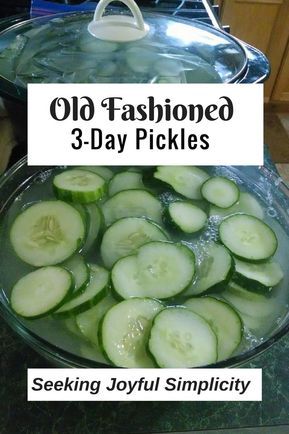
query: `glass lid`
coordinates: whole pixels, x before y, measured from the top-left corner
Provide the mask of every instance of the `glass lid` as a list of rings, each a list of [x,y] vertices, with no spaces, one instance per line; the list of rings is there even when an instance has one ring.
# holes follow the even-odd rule
[[[146,13],[142,15],[136,4],[131,0],[122,1],[127,7],[105,9],[110,0],[101,0],[97,7],[95,14],[87,13],[62,14],[32,19],[11,27],[0,34],[0,71],[2,92],[4,81],[9,93],[9,83],[21,94],[27,83],[161,83],[203,83],[234,82],[241,76],[246,66],[247,61],[244,49],[233,37],[213,27],[193,21]]]

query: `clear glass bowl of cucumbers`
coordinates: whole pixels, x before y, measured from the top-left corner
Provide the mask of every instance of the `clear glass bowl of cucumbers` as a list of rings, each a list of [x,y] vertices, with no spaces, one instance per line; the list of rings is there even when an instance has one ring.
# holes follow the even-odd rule
[[[0,307],[3,318],[26,342],[56,365],[75,367],[189,367],[210,366],[229,367],[239,365],[263,351],[288,331],[288,272],[287,262],[289,246],[289,189],[276,174],[263,167],[215,167],[171,166],[149,167],[28,167],[24,158],[2,177],[0,184],[1,211],[0,236]]]

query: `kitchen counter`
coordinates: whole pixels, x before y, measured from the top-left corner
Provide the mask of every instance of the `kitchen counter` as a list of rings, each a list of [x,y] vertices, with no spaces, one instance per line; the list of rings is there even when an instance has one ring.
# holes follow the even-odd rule
[[[289,430],[289,384],[288,371],[289,335],[283,338],[269,350],[243,367],[254,367],[263,368],[263,402],[243,402],[238,403],[214,402],[123,403],[73,402],[26,402],[26,371],[28,367],[47,367],[47,363],[32,350],[27,347],[5,324],[1,322],[0,343],[1,352],[0,401],[0,434],[105,434],[132,433],[136,434],[147,433],[202,430],[240,427],[288,425],[287,434]],[[227,434],[233,434],[231,430]]]
[[[289,378],[288,374],[289,346],[289,335],[284,337],[270,349],[243,367],[257,367],[263,369],[263,402],[243,402],[238,403],[214,402],[123,403],[73,402],[42,402],[28,403],[26,399],[26,371],[28,367],[48,367],[47,362],[39,356],[24,343],[0,320],[0,434],[92,434],[96,433],[103,434],[132,433],[136,434],[147,433],[159,433],[206,430],[215,430],[223,428],[230,428],[227,434],[232,434],[232,428],[257,427],[287,425],[282,432],[289,433]],[[289,184],[289,164],[276,165],[280,173]],[[275,433],[271,427],[267,432]],[[246,431],[238,431],[242,434]]]

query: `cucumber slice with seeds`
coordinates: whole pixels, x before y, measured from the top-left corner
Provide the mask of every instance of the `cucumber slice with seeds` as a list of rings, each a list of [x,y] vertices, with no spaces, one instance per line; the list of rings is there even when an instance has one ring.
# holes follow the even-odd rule
[[[162,210],[161,203],[150,193],[144,190],[125,190],[116,194],[111,198],[106,201],[102,207],[106,225],[109,226],[115,221],[125,217],[145,217],[151,219],[157,223],[161,223],[161,216]]]
[[[230,208],[224,209],[211,205],[209,215],[212,216],[216,216],[220,218],[223,218],[230,215],[239,213],[243,213],[254,216],[260,219],[264,219],[264,212],[262,207],[254,196],[248,193],[244,192],[240,192],[239,201]]]
[[[238,202],[240,194],[239,189],[235,182],[227,178],[219,176],[214,177],[210,178],[202,185],[201,191],[202,197],[210,203],[220,208],[228,208],[232,206]]]
[[[57,309],[65,300],[72,290],[74,285],[73,279],[69,271],[59,266],[48,266],[39,269],[28,274],[21,278],[13,287],[10,300],[12,309],[19,315],[26,318],[35,319],[46,315]]]
[[[71,258],[66,261],[61,266],[69,271],[70,271],[74,279],[74,287],[73,292],[74,296],[77,293],[82,291],[87,285],[90,279],[90,272],[89,268],[84,259],[80,254],[76,254]]]
[[[164,307],[158,300],[135,298],[134,299],[126,300],[109,309],[105,315],[101,325],[100,334],[100,340],[106,357],[115,365],[120,367],[135,368],[144,368],[154,367],[153,362],[146,351],[146,345],[153,318]]]
[[[201,169],[196,167],[184,166],[159,166],[154,174],[154,178],[167,184],[171,187],[178,193],[190,199],[202,199],[201,192],[201,187],[205,181],[209,178],[209,175]]]
[[[108,295],[104,298],[92,308],[76,316],[76,323],[83,336],[99,348],[99,341],[98,337],[99,327],[100,322],[105,313],[113,306],[117,303],[111,295]]]
[[[238,347],[241,342],[243,333],[243,326],[242,321],[238,313],[226,302],[210,297],[205,297],[201,298],[193,298],[186,301],[185,306],[197,314],[203,317],[209,324],[217,336],[218,346],[218,359],[219,361],[228,359]]]
[[[33,266],[39,266],[54,265],[62,262],[71,256],[81,247],[85,234],[85,224],[79,212],[73,206],[61,201],[44,201],[33,205],[17,216],[11,228],[10,235],[10,239],[13,247],[17,255],[24,261]]]
[[[217,339],[215,334],[209,324],[200,316],[184,307],[171,307],[163,310],[155,317],[150,333],[148,347],[158,366],[162,368],[189,368],[207,365],[216,362],[217,358]]]
[[[89,284],[81,294],[74,297],[63,305],[54,313],[55,317],[63,317],[68,316],[72,314],[77,314],[85,311],[89,309],[96,304],[105,297],[107,293],[107,289],[109,282],[109,275],[108,271],[103,268],[99,266],[94,264],[90,264],[90,275],[91,275]]]
[[[140,172],[128,171],[124,171],[126,172],[121,172],[114,175],[112,179],[110,181],[108,188],[109,196],[112,196],[119,192],[124,190],[137,189],[143,189],[144,187],[142,180],[142,175]]]
[[[177,201],[169,204],[163,216],[164,223],[167,223],[174,228],[180,231],[188,234],[192,234],[197,232],[201,230],[206,224],[207,220],[207,216],[205,212],[199,207],[188,202],[182,201]]]
[[[146,243],[152,241],[160,241],[168,239],[166,235],[161,228],[160,228],[154,223],[142,218],[131,217],[129,218],[124,218],[117,221],[110,226],[104,234],[101,245],[101,255],[104,263],[107,268],[111,268],[118,259],[135,253],[137,249]]]
[[[223,220],[219,228],[219,233],[222,243],[238,258],[253,262],[264,261],[272,257],[277,249],[278,244],[276,236],[273,230],[269,226],[259,219],[255,217],[243,214],[238,214],[227,217],[225,220]]]
[[[192,296],[202,294],[209,291],[224,290],[231,278],[234,271],[234,262],[232,257],[228,250],[224,246],[214,243],[210,243],[197,251],[199,255],[196,270],[196,279],[184,294],[184,296]]]
[[[56,196],[60,199],[72,202],[87,203],[93,202],[104,196],[106,187],[105,179],[96,174],[88,171],[77,169],[70,169],[72,170],[67,170],[55,176],[53,180],[53,186]]]
[[[281,268],[279,264],[275,262],[271,262],[256,264],[249,263],[235,259],[235,272],[233,275],[233,280],[238,284],[245,287],[249,290],[263,293],[267,293],[271,291],[274,286],[278,285],[281,280],[282,280],[284,275]]]
[[[120,259],[113,267],[111,276],[114,289],[119,297],[125,299],[132,297],[148,297],[162,299],[168,299],[177,295],[184,291],[193,279],[195,270],[194,255],[192,251],[184,245],[167,242],[161,242],[155,241],[146,244],[139,248],[137,255]]]

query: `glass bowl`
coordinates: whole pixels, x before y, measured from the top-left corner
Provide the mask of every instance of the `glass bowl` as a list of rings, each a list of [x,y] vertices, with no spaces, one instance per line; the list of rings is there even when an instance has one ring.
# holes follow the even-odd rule
[[[109,367],[105,360],[96,358],[93,350],[89,343],[86,343],[76,335],[70,325],[70,331],[62,332],[58,321],[52,319],[49,327],[55,331],[47,338],[46,331],[47,319],[44,323],[40,320],[29,321],[20,318],[10,309],[9,298],[5,277],[9,265],[5,261],[5,257],[9,256],[9,249],[6,225],[9,207],[17,202],[23,192],[27,192],[30,185],[39,185],[39,198],[41,198],[41,185],[51,173],[51,167],[28,167],[25,157],[17,163],[0,178],[0,314],[10,327],[35,350],[53,365],[63,367],[85,367],[96,368]],[[275,172],[263,167],[218,167],[211,169],[216,174],[221,174],[236,180],[237,183],[247,191],[255,195],[262,205],[265,212],[265,219],[278,226],[278,237],[280,245],[280,259],[284,274],[282,286],[282,314],[277,317],[272,328],[265,337],[251,340],[249,345],[244,350],[228,359],[214,364],[209,367],[232,367],[241,365],[266,350],[289,331],[289,273],[286,266],[287,251],[289,251],[289,188]],[[16,269],[12,262],[10,272],[15,280]],[[53,327],[53,322],[58,324]]]

